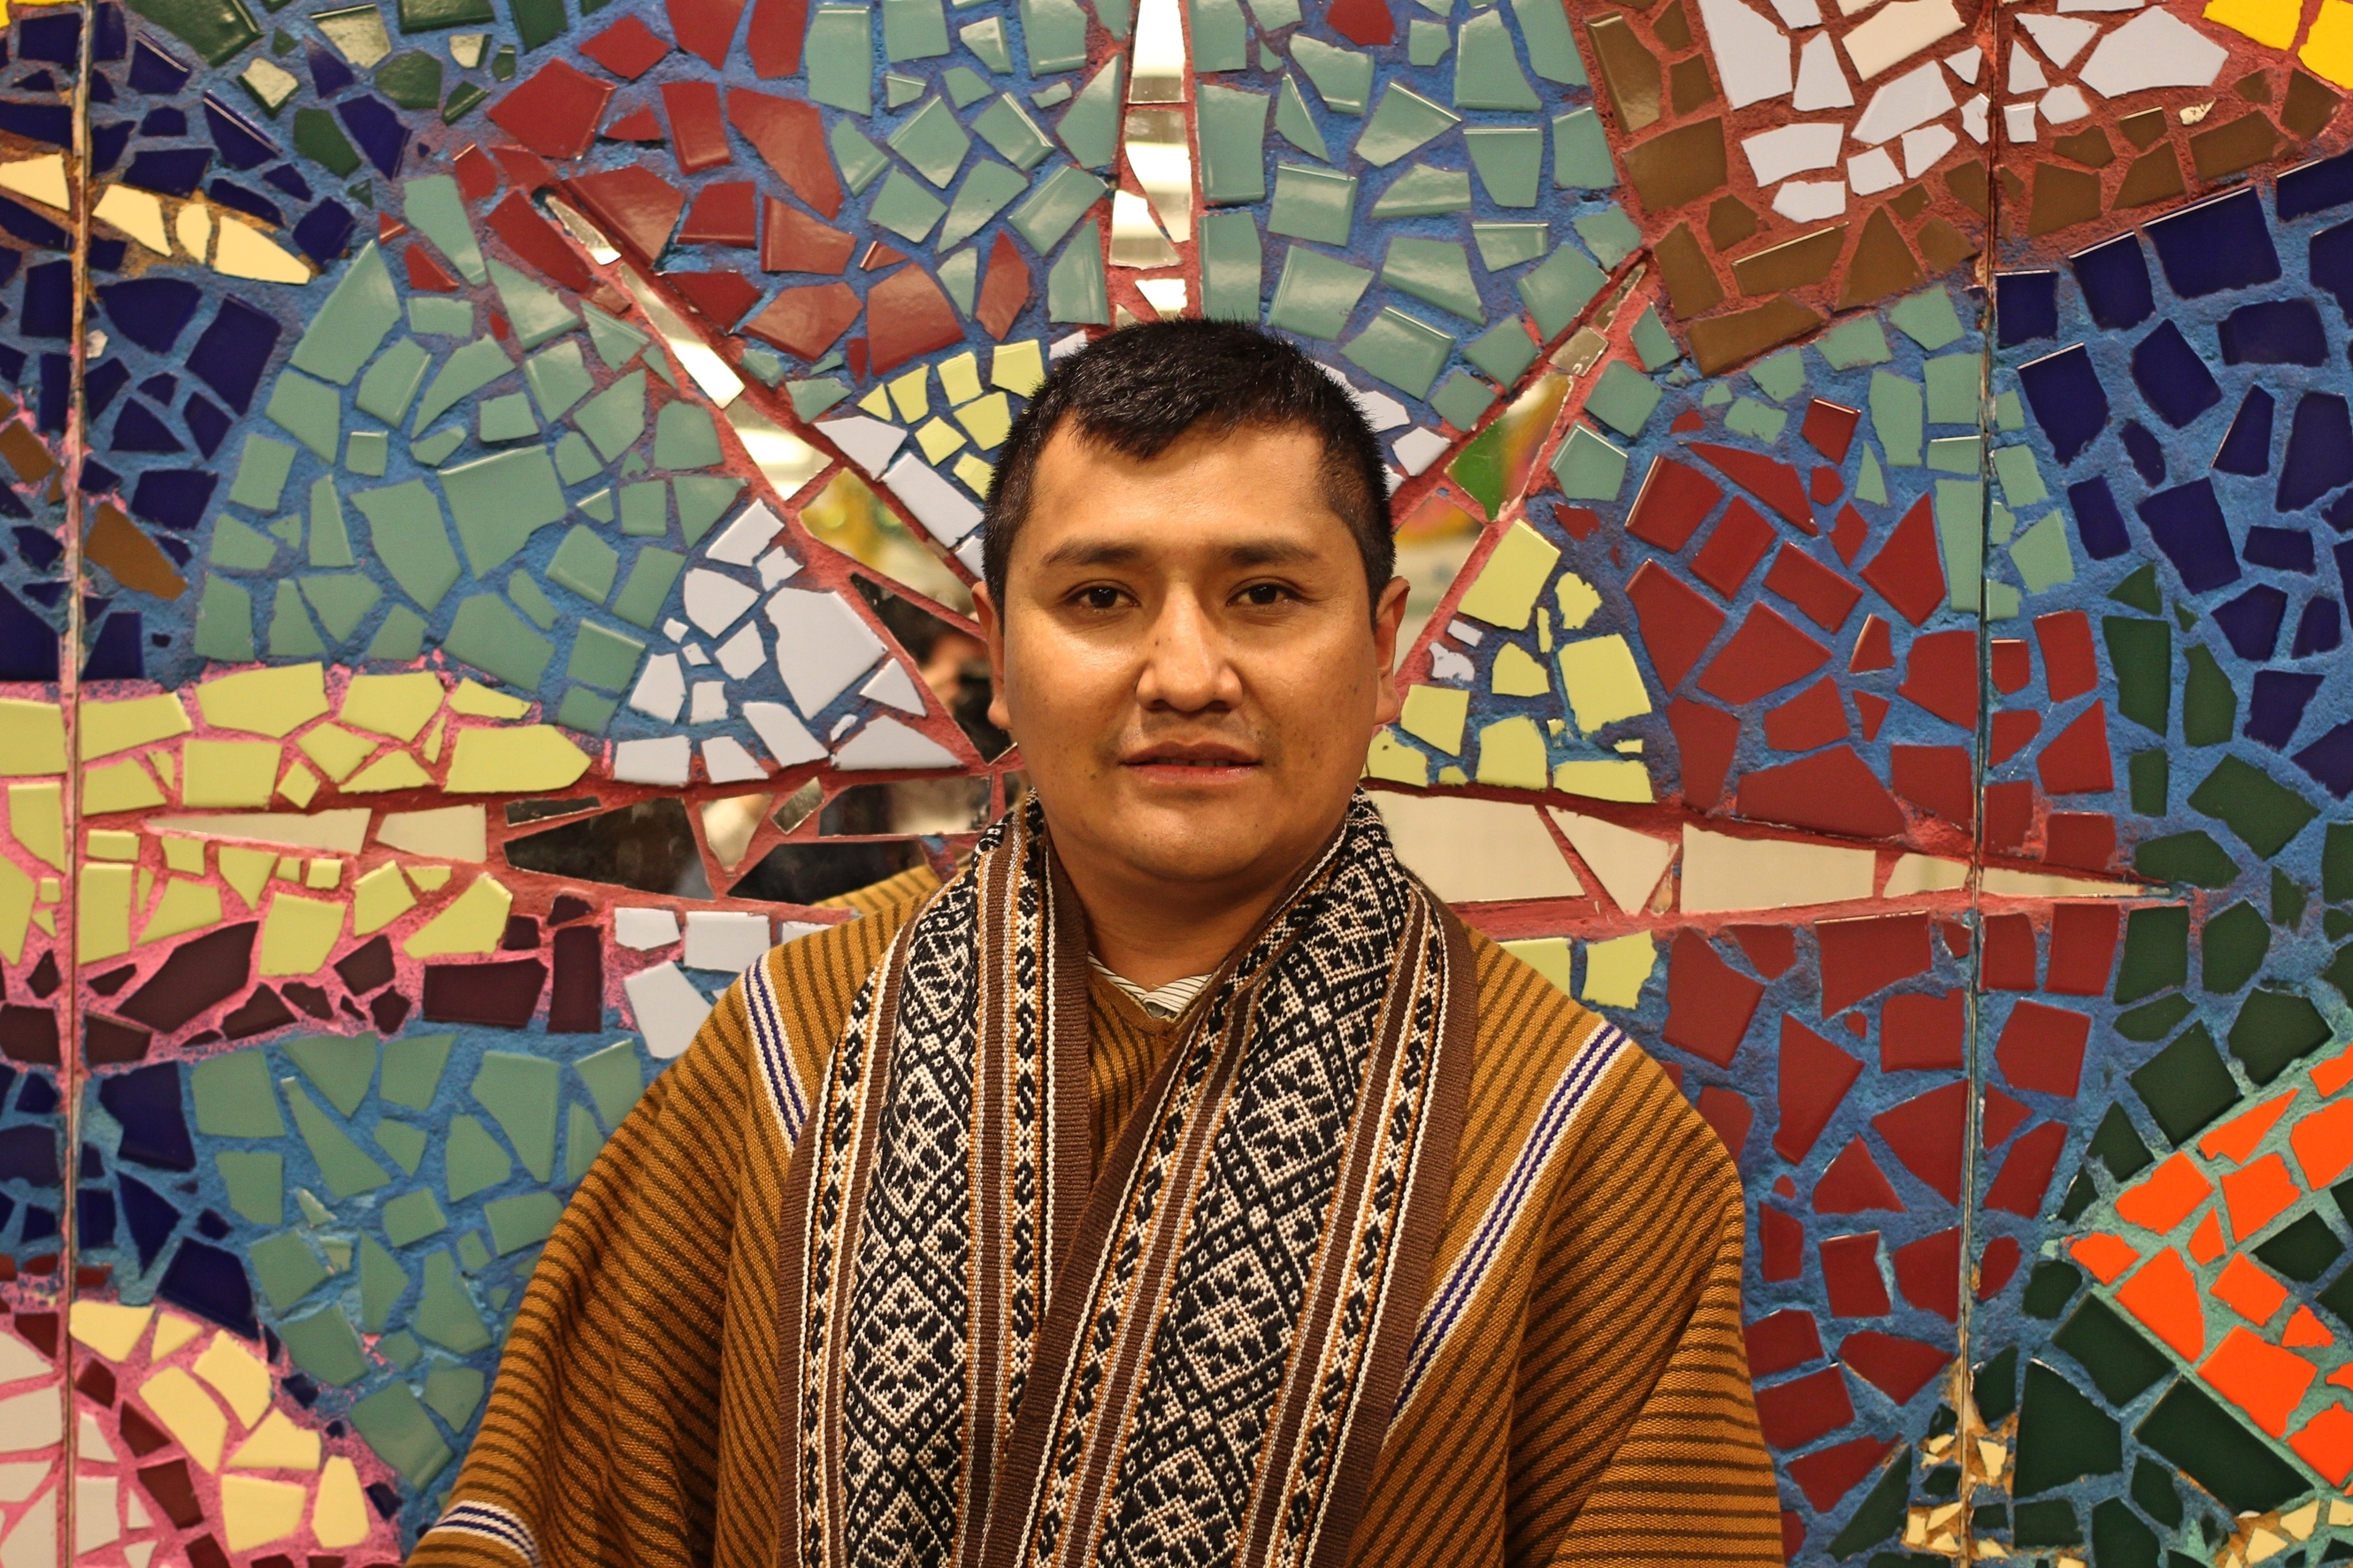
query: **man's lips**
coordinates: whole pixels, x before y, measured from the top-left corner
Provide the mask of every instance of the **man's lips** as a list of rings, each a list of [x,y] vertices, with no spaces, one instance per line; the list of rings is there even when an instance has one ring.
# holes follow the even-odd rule
[[[1220,746],[1157,746],[1148,748],[1124,760],[1124,765],[1133,767],[1210,770],[1249,768],[1258,765],[1257,758],[1237,749]]]

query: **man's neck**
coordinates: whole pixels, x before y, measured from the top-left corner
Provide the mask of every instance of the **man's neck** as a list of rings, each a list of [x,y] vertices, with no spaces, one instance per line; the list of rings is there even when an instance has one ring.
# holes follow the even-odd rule
[[[1095,864],[1089,856],[1063,854],[1062,864],[1088,917],[1092,952],[1105,967],[1147,990],[1215,970],[1249,934],[1290,886],[1299,868],[1283,868],[1279,874],[1211,884],[1190,884],[1138,878],[1124,868]]]

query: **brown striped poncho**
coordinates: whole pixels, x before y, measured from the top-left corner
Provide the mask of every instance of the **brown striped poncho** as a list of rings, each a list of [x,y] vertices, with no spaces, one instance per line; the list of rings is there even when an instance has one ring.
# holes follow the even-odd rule
[[[1314,1561],[1362,1564],[1780,1563],[1778,1500],[1753,1413],[1741,1331],[1742,1203],[1736,1179],[1717,1139],[1640,1048],[1475,933],[1454,950],[1475,974],[1475,1015],[1451,1165],[1410,1332],[1395,1337],[1393,1414],[1374,1428],[1354,1523]],[[691,1050],[650,1087],[584,1180],[530,1285],[481,1429],[441,1517],[409,1560],[416,1564],[763,1564],[814,1560],[793,1521],[808,1469],[786,1369],[798,1364],[802,1259],[789,1216],[825,1207],[791,1193],[795,1150],[821,1142],[806,1125],[861,991],[938,890],[921,872],[850,900],[865,917],[779,948],[724,996]],[[1130,1153],[1203,1005],[1160,1021],[1082,965],[1088,1097],[1075,1128],[1097,1172]],[[1166,1561],[1234,1561],[1234,1549],[1187,1539]],[[870,1536],[864,1561],[936,1561],[918,1544],[878,1556]]]

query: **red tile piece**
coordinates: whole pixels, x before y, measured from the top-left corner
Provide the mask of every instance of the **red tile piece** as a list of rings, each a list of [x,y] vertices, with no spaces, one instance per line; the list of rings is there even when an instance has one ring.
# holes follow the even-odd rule
[[[1896,744],[1889,747],[1890,782],[1898,795],[1924,810],[1966,829],[1973,824],[1976,795],[1973,762],[1966,747],[1933,747]],[[1864,694],[1858,693],[1858,704]]]
[[[2021,1135],[2011,1146],[1984,1200],[1988,1207],[2031,1218],[2040,1212],[2059,1159],[2065,1146],[2067,1131],[2065,1123],[2046,1121]]]
[[[1912,1305],[1936,1313],[1949,1321],[1957,1321],[1960,1288],[1960,1231],[1957,1227],[1932,1235],[1896,1249],[1892,1258],[1898,1291]]]
[[[1687,929],[1677,934],[1671,950],[1667,992],[1667,1016],[1661,1034],[1667,1042],[1720,1067],[1729,1066],[1738,1049],[1765,987],[1734,969],[1715,952],[1704,934]]]
[[[742,14],[744,0],[667,0],[667,9],[673,34],[681,47],[702,58],[713,70],[722,69]]]
[[[798,198],[824,218],[837,218],[843,201],[843,192],[827,143],[820,112],[813,103],[738,89],[726,94],[726,117]]]
[[[1978,660],[1975,633],[1950,630],[1915,637],[1907,655],[1905,679],[1898,694],[1931,713],[1966,730],[1974,730],[1978,717]]]
[[[2259,1326],[2267,1322],[2288,1300],[2288,1289],[2242,1254],[2230,1258],[2214,1283],[2211,1293],[2238,1315]]]
[[[1810,402],[1800,429],[1802,437],[1832,464],[1842,463],[1848,453],[1861,417],[1860,410],[1816,398]]]
[[[1854,1413],[1843,1373],[1834,1366],[1791,1381],[1757,1390],[1756,1398],[1759,1426],[1767,1444],[1785,1449],[1805,1447],[1853,1420]]]
[[[1905,1404],[1951,1363],[1954,1351],[1921,1341],[1868,1330],[1847,1334],[1838,1348],[1841,1362],[1900,1404]]]
[[[599,134],[606,140],[647,143],[659,143],[667,140],[667,133],[649,104],[640,103],[626,111],[608,124]]]
[[[1984,921],[1985,952],[1981,968],[1984,984],[1993,990],[2031,991],[2036,988],[2038,962],[2035,937],[2031,919],[2023,913],[1989,915]]]
[[[1947,585],[1928,498],[1924,496],[1906,512],[1880,550],[1862,569],[1862,578],[1913,625],[1918,626],[1946,600]]]
[[[1997,1237],[1988,1244],[1980,1257],[1977,1298],[1979,1302],[1990,1301],[2000,1295],[2014,1276],[2022,1259],[2022,1248],[2016,1237]]]
[[[491,149],[491,156],[505,172],[509,181],[524,191],[537,191],[553,184],[553,173],[539,155],[523,148],[501,143]]]
[[[1395,42],[1395,26],[1388,6],[1380,0],[1334,0],[1324,14],[1327,24],[1356,44],[1366,47],[1384,47]]]
[[[2023,999],[2015,1005],[2002,1030],[1996,1054],[2005,1079],[2012,1087],[2071,1098],[2077,1092],[2091,1020],[2084,1015]]]
[[[470,143],[452,161],[452,172],[464,199],[468,204],[480,203],[495,193],[501,180],[498,168],[478,145]]]
[[[1696,1099],[1696,1110],[1717,1134],[1736,1163],[1741,1159],[1754,1120],[1754,1110],[1746,1098],[1736,1090],[1715,1086],[1702,1089]]]
[[[1727,929],[1753,966],[1767,977],[1777,977],[1787,971],[1796,960],[1795,931],[1788,926],[1757,925],[1736,925]]]
[[[659,275],[664,281],[684,296],[707,321],[723,331],[729,331],[760,298],[760,289],[737,271],[668,271]]]
[[[2181,1356],[2193,1363],[2204,1354],[2206,1337],[2203,1306],[2196,1279],[2179,1252],[2168,1247],[2158,1250],[2116,1290],[2117,1302]]]
[[[1752,1377],[1773,1376],[1824,1356],[1814,1313],[1803,1309],[1785,1309],[1746,1325],[1745,1333]]]
[[[1987,785],[1982,792],[1986,844],[1989,849],[2012,852],[2021,849],[2033,815],[2032,784],[2022,781],[2008,781]]]
[[[1963,1156],[1963,1142],[1968,1085],[1956,1081],[1932,1089],[1883,1110],[1870,1123],[1904,1166],[1949,1203],[1957,1203]]]
[[[744,331],[807,361],[821,357],[860,315],[860,302],[856,293],[844,282],[784,289],[762,311],[744,327]]]
[[[1971,929],[1962,921],[1943,920],[1937,922],[1937,932],[1947,952],[1957,958],[1968,958],[1972,949]]]
[[[1683,434],[1704,429],[1705,423],[1704,416],[1696,410],[1687,410],[1675,417],[1670,427],[1672,433]]]
[[[1736,795],[1736,812],[1759,820],[1862,837],[1888,837],[1901,832],[1905,824],[1900,807],[1851,747],[1840,745],[1786,764],[1753,771],[1743,776]],[[1841,1010],[1825,1003],[1826,1014]]]
[[[2298,1305],[2291,1314],[2282,1334],[2282,1343],[2290,1348],[2319,1348],[2333,1345],[2334,1336],[2328,1329],[2307,1306]]]
[[[1849,665],[1850,672],[1865,673],[1894,668],[1891,637],[1887,623],[1874,615],[1867,616],[1858,635]]]
[[[867,377],[868,342],[863,336],[851,338],[845,352],[852,383],[862,382]]]
[[[587,290],[596,279],[579,253],[537,212],[522,190],[513,190],[492,210],[488,219],[492,229],[522,260],[560,286],[579,293]]]
[[[1782,752],[1805,752],[1848,737],[1849,725],[1834,679],[1825,678],[1792,699],[1766,713],[1764,731],[1768,746]]]
[[[1868,537],[1868,524],[1852,504],[1841,508],[1830,536],[1833,548],[1842,562],[1852,566]]]
[[[1777,1079],[1778,1123],[1772,1145],[1775,1152],[1792,1163],[1802,1163],[1862,1069],[1861,1061],[1786,1014],[1781,1021]]]
[[[2098,683],[2098,666],[2087,615],[2078,610],[2039,616],[2034,622],[2034,629],[2042,652],[2045,672],[2046,697],[2052,702],[2064,701],[2094,689]]]
[[[436,292],[455,292],[459,283],[431,254],[421,242],[412,242],[404,252],[410,288],[415,289]]]
[[[2116,850],[2116,832],[2114,819],[2098,814],[2052,812],[2045,817],[2045,860],[2056,865],[2097,871],[2107,868]]]
[[[1825,1298],[1832,1314],[1840,1318],[1879,1317],[1893,1310],[1879,1261],[1880,1234],[1875,1231],[1823,1239],[1818,1247],[1825,1286]]]
[[[1601,525],[1599,515],[1588,508],[1557,505],[1554,508],[1553,521],[1574,538],[1581,541],[1590,538],[1599,531]]]
[[[1905,914],[1821,921],[1814,929],[1820,953],[1821,1005],[1825,1013],[1835,1013],[1901,980],[1927,970],[1932,963],[1926,914]]]
[[[1843,483],[1836,469],[1826,466],[1817,466],[1812,472],[1810,482],[1811,499],[1817,503],[1825,504],[1837,500],[1843,490]]]
[[[1810,535],[1819,532],[1803,482],[1793,466],[1746,449],[1705,443],[1692,443],[1688,450],[1763,501],[1776,512]]]
[[[1794,604],[1810,621],[1826,632],[1836,633],[1861,597],[1862,591],[1798,548],[1784,544],[1765,580],[1764,587]]]
[[[904,259],[904,254],[879,240],[870,241],[863,254],[860,257],[858,264],[861,270],[875,270]]]
[[[753,17],[745,37],[749,57],[755,76],[764,80],[798,74],[807,20],[807,0],[754,0]]]
[[[667,82],[659,89],[670,131],[672,146],[681,173],[697,173],[729,162],[730,154],[717,87],[707,80]]]
[[[2300,1119],[2290,1133],[2290,1142],[2307,1184],[2316,1190],[2336,1183],[2348,1168],[2353,1168],[2353,1100],[2340,1100],[2310,1112]]]
[[[1654,559],[1643,563],[1628,584],[1626,593],[1637,615],[1640,634],[1651,666],[1662,688],[1671,692],[1680,686],[1722,626],[1726,616]]]
[[[1980,1115],[1981,1143],[1989,1151],[1999,1146],[2027,1120],[2031,1113],[2023,1103],[1998,1089],[1989,1087],[1985,1091]]]
[[[1731,703],[1747,703],[1807,677],[1830,660],[1830,650],[1801,631],[1769,606],[1753,604],[1737,630],[1707,667],[1699,682],[1700,689]]]
[[[685,204],[684,194],[643,164],[628,164],[615,169],[582,175],[569,182],[569,186],[606,234],[632,250],[639,259],[651,263],[667,245]]]
[[[2280,1153],[2272,1152],[2221,1178],[2232,1233],[2242,1241],[2250,1239],[2298,1200],[2302,1194]]]
[[[1989,739],[1989,767],[1998,767],[2023,750],[2040,731],[2042,718],[2038,712],[2006,709],[1992,715]]]
[[[1815,1185],[1811,1203],[1817,1214],[1840,1215],[1875,1211],[1905,1212],[1905,1206],[1860,1136],[1856,1137],[1833,1159]]]
[[[750,180],[709,184],[695,197],[678,237],[681,243],[750,247],[757,242],[757,188]]]
[[[2106,729],[2104,701],[2096,701],[2043,747],[2037,763],[2043,789],[2052,795],[2107,792],[2116,786]]]
[[[1892,1438],[1860,1436],[1787,1460],[1782,1467],[1818,1512],[1826,1513],[1873,1471],[1896,1445]],[[1804,1540],[1802,1518],[1791,1510],[1783,1510],[1785,1561],[1798,1562]]]
[[[920,265],[911,265],[887,276],[869,290],[868,339],[872,374],[882,375],[913,357],[960,342],[964,333],[955,309],[932,278]]]
[[[1740,726],[1737,717],[1689,699],[1676,699],[1668,705],[1667,718],[1677,744],[1683,803],[1693,810],[1712,811],[1720,804],[1727,774],[1738,743]],[[1655,570],[1647,563],[1643,572]]]
[[[561,58],[551,60],[508,92],[489,111],[489,118],[534,153],[558,161],[578,158],[588,150],[613,89],[608,83],[596,80]]]
[[[1005,232],[1000,230],[993,243],[974,316],[994,340],[1002,341],[1030,296],[1033,284],[1028,263]]]
[[[1781,1282],[1799,1278],[1803,1270],[1803,1228],[1798,1218],[1767,1204],[1758,1205],[1758,1239],[1761,1278],[1767,1282]]]
[[[1882,1071],[1962,1068],[1966,1004],[1964,993],[1957,991],[1900,994],[1889,997],[1881,1009],[1880,1050]]]
[[[1668,552],[1680,551],[1724,493],[1722,488],[1697,469],[1662,456],[1655,458],[1626,521],[1628,533]]]
[[[2031,647],[2021,638],[1995,638],[1990,640],[1989,653],[1989,674],[1995,688],[2006,695],[2013,695],[2026,687],[2031,679],[2032,668]]]
[[[853,236],[823,224],[792,205],[772,196],[763,196],[764,221],[760,247],[760,266],[763,270],[839,274],[845,269],[856,247]]]
[[[2099,995],[2106,993],[2122,915],[2112,904],[2068,902],[2056,905],[2052,910],[2051,945],[2046,988],[2054,993],[2073,995]]]
[[[2268,1342],[2243,1328],[2233,1327],[2199,1371],[2207,1383],[2252,1417],[2258,1426],[2274,1438],[2284,1437],[2288,1420],[2317,1374],[2317,1369],[2306,1359]],[[1845,1394],[1842,1383],[1837,1392]]]
[[[379,213],[378,217],[378,239],[380,244],[387,245],[408,232],[407,227],[387,213]]]
[[[1775,529],[1744,498],[1735,497],[1691,562],[1691,573],[1727,600],[1735,596],[1751,571],[1776,542]]]
[[[615,23],[579,46],[580,52],[616,75],[634,81],[669,54],[671,45],[633,15]]]
[[[512,327],[503,313],[494,309],[490,313],[490,324],[494,340],[501,342],[509,341],[512,334]]]

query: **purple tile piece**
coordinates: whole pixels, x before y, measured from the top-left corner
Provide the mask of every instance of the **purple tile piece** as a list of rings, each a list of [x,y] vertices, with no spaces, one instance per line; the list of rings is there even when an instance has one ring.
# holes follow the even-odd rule
[[[350,134],[381,174],[389,178],[397,176],[408,133],[395,109],[373,96],[364,96],[337,104],[337,112]]]
[[[164,106],[151,110],[139,123],[138,134],[160,138],[184,137],[188,132],[185,112],[175,107]]]
[[[230,416],[199,394],[192,393],[181,411],[182,417],[196,441],[200,450],[208,458],[216,453],[231,426]]]
[[[93,420],[100,416],[130,380],[131,372],[121,361],[110,359],[87,374],[85,379],[85,407],[89,417]]]
[[[2151,496],[2136,508],[2153,538],[2176,568],[2187,591],[2199,594],[2238,581],[2241,574],[2224,516],[2209,480],[2202,479]]]
[[[2339,604],[2334,598],[2319,597],[2308,603],[2299,618],[2298,627],[2291,650],[2291,657],[2299,658],[2335,651],[2342,641],[2341,612]]]
[[[158,194],[185,199],[194,194],[214,155],[210,148],[143,149],[135,155],[121,177],[124,184]]]
[[[2253,476],[2268,472],[2271,465],[2271,446],[2275,400],[2262,386],[2250,388],[2211,466],[2220,471]]]
[[[225,162],[233,169],[243,171],[252,169],[280,155],[280,150],[257,128],[211,93],[203,100],[203,109],[213,142]]]
[[[150,37],[142,33],[133,48],[128,81],[133,91],[163,95],[177,92],[187,83],[193,68],[156,45]]]
[[[282,330],[274,319],[230,295],[187,354],[186,366],[240,414],[249,411],[251,398]]]
[[[2267,669],[2256,672],[2253,682],[2248,719],[2242,731],[2246,737],[2276,751],[2285,751],[2323,678],[2316,674]]]
[[[121,452],[174,453],[185,449],[184,444],[163,420],[143,403],[134,400],[127,405],[116,421],[109,445],[109,450]]]
[[[73,117],[69,105],[0,102],[0,129],[55,146],[71,147]]]
[[[298,200],[309,201],[313,194],[310,185],[291,164],[284,164],[264,173],[264,181]]]
[[[123,336],[141,347],[161,353],[169,353],[203,299],[199,286],[184,279],[149,277],[100,287],[97,291],[109,322]]]
[[[133,122],[126,121],[93,124],[91,132],[92,162],[93,172],[101,174],[111,172],[127,145],[133,130]]]
[[[321,203],[295,225],[291,235],[299,247],[322,267],[344,252],[356,224],[355,216],[339,204],[331,200]]]
[[[2286,612],[2287,597],[2283,589],[2258,584],[2212,611],[2214,620],[2238,656],[2250,662],[2260,662],[2272,658]]]
[[[2156,438],[2137,421],[2126,421],[2118,432],[2126,454],[2145,484],[2154,488],[2166,482],[2167,471],[2163,451]],[[2268,412],[2266,408],[2264,433],[2268,437]],[[2234,424],[2232,435],[2236,435],[2238,426]],[[2218,458],[2216,467],[2224,466]]]
[[[2353,721],[2336,727],[2303,751],[2295,754],[2296,763],[2340,801],[2353,792]]]
[[[2041,338],[2054,337],[2058,331],[2056,271],[2048,269],[2000,273],[1997,275],[1996,321],[2000,345],[2006,347]]]
[[[353,84],[356,79],[350,68],[333,54],[315,43],[307,47],[307,63],[317,94],[322,98],[330,98]]]
[[[205,469],[150,469],[141,476],[130,507],[133,514],[182,532],[196,528],[219,477]]]
[[[2136,236],[2128,233],[2071,256],[2070,262],[2095,325],[2111,330],[2135,326],[2153,313],[2154,302],[2145,254]]]
[[[2277,183],[2275,206],[2279,219],[2284,223],[2353,200],[2353,153],[2346,153],[2311,163],[2281,174]]]
[[[19,59],[70,66],[79,64],[82,21],[78,12],[69,12],[31,16],[21,21],[16,30],[16,50]]]
[[[2299,510],[2332,490],[2353,480],[2353,416],[2345,398],[2330,393],[2306,393],[2299,402],[2291,426],[2274,504],[2282,511]]]
[[[283,226],[283,215],[275,204],[225,179],[216,178],[207,187],[206,194],[211,200],[222,205],[259,217],[275,226]]]
[[[2095,560],[2107,560],[2125,553],[2131,548],[2128,531],[2105,477],[2095,476],[2068,487],[2069,509],[2076,522],[2078,537],[2087,555]]]
[[[2221,392],[2203,360],[2183,336],[2177,324],[2168,318],[2136,345],[2131,354],[2131,373],[2145,400],[2157,414],[2176,428],[2183,427],[2221,401]]]
[[[2310,531],[2301,529],[2259,526],[2249,529],[2242,551],[2242,559],[2249,564],[2309,574],[2316,570],[2314,547]]]
[[[30,245],[45,248],[62,250],[69,248],[69,237],[63,229],[23,205],[6,198],[0,198],[0,228]],[[5,114],[0,114],[0,130],[7,129]]]
[[[60,260],[33,267],[27,270],[23,297],[21,330],[26,336],[60,340],[71,336],[73,294],[72,262]]]
[[[2318,366],[2327,357],[2326,334],[2316,304],[2307,298],[2260,302],[2242,307],[2228,314],[2218,326],[2218,338],[2225,363],[2290,363]]]
[[[2259,197],[2252,188],[2243,189],[2195,205],[2147,225],[2168,284],[2176,294],[2187,299],[2277,280],[2283,274]]]
[[[2109,405],[2087,350],[2080,343],[2021,366],[2019,376],[2028,400],[2052,445],[2055,460],[2063,465],[2072,461],[2105,428]]]
[[[58,633],[5,590],[0,588],[0,679],[53,681],[58,678]]]
[[[136,611],[117,611],[107,616],[85,659],[81,673],[84,679],[144,679],[142,616]]]

